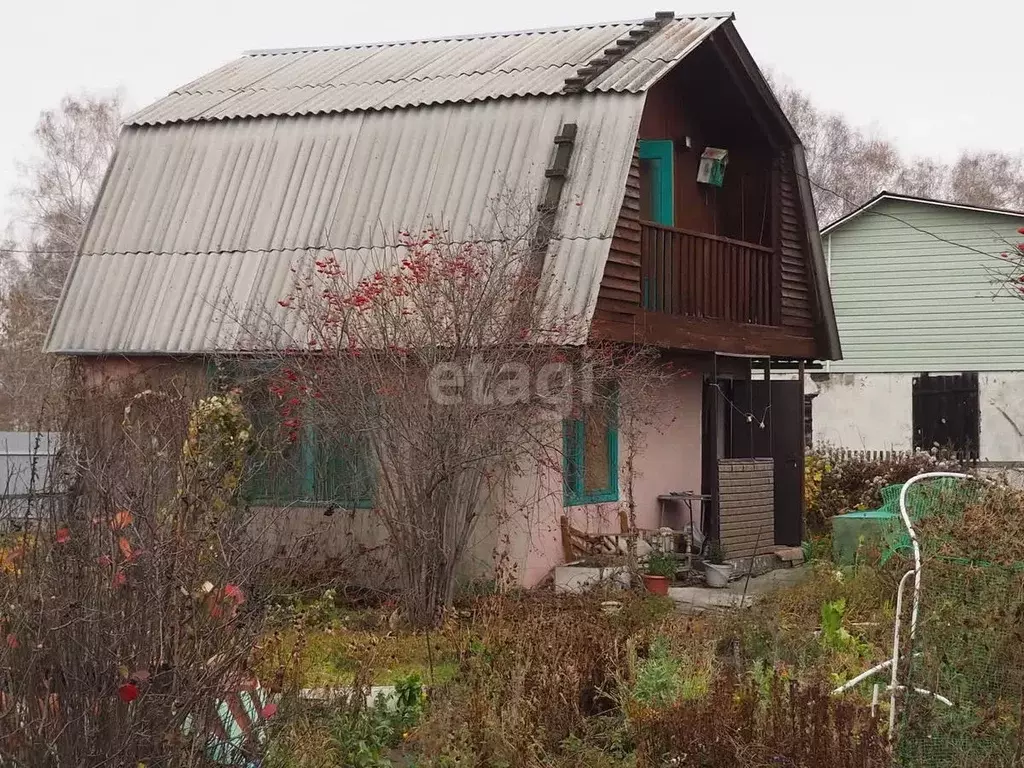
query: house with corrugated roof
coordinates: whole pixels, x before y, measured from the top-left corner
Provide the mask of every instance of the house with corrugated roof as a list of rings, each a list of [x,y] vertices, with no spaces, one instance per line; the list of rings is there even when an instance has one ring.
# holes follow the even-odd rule
[[[965,457],[998,468],[1024,467],[1024,316],[1019,293],[1009,289],[1007,253],[1021,240],[1024,213],[882,192],[863,205],[821,230],[838,322],[844,340],[844,359],[830,362],[810,376],[808,391],[814,441],[857,451],[903,451],[951,448]]]
[[[728,14],[680,15],[668,12],[644,20],[406,42],[252,52],[178,89],[128,119],[54,317],[46,349],[75,358],[96,377],[121,377],[159,365],[201,371],[209,356],[253,353],[236,318],[218,309],[226,304],[280,314],[294,255],[324,249],[354,261],[385,249],[385,235],[443,219],[453,239],[487,233],[489,199],[511,189],[554,217],[542,250],[551,306],[586,321],[578,346],[593,340],[655,346],[695,376],[682,377],[663,395],[675,414],[669,427],[652,436],[637,474],[635,496],[640,527],[658,528],[679,494],[689,495],[705,539],[719,539],[729,556],[742,557],[801,542],[802,381],[773,381],[772,370],[842,356],[802,146]],[[522,579],[535,584],[562,558],[559,518],[580,521],[582,507],[614,508],[622,500],[612,424],[595,439],[610,447],[600,464],[582,472],[602,493],[569,495],[517,550]]]

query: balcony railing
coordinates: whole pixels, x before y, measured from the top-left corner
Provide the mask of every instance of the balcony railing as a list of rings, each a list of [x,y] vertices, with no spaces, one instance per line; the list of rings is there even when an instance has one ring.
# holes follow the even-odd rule
[[[762,325],[772,325],[773,309],[773,251],[766,246],[644,222],[642,226],[641,257],[642,301],[645,309],[668,314]]]

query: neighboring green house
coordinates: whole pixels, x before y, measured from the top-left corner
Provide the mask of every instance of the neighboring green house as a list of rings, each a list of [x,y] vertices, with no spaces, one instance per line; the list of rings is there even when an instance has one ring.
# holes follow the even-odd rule
[[[1000,464],[1024,461],[1024,297],[1007,287],[1008,262],[999,255],[1021,240],[1024,212],[990,209],[882,192],[864,205],[821,231],[844,356],[843,360],[826,363],[823,374],[812,374],[814,440],[856,450],[907,450],[948,444],[972,457]]]

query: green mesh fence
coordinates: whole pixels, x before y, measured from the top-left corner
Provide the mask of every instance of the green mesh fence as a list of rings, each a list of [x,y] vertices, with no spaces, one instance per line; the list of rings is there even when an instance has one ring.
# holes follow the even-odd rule
[[[913,598],[912,579],[904,595],[904,626],[899,682],[910,689],[917,688],[940,694],[954,703],[951,708],[927,693],[900,694],[894,758],[897,765],[918,768],[936,766],[1024,766],[1021,725],[1024,688],[1024,568],[1018,560],[1015,511],[1024,512],[1017,501],[1007,505],[1008,491],[993,491],[977,481],[940,478],[910,485],[906,505],[917,532],[923,561],[919,616],[915,638],[910,640],[910,611]],[[889,555],[912,569],[910,537],[904,532],[894,531],[889,541]]]
[[[907,494],[907,511],[916,529],[925,520],[937,514],[961,520],[968,505],[975,502],[983,492],[982,484],[975,480],[965,480],[949,477],[942,477],[912,483]],[[900,500],[903,484],[886,486],[882,489],[883,509],[890,510],[897,516],[894,525],[887,529],[885,547],[882,554],[883,565],[896,554],[909,558],[913,554],[910,536],[900,518]],[[941,549],[935,546],[936,542],[930,542],[930,554],[938,554]]]

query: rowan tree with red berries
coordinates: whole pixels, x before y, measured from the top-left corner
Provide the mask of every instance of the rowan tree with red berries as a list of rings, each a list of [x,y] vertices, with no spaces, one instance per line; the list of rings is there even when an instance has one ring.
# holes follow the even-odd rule
[[[266,387],[277,406],[285,442],[298,442],[312,425],[323,440],[344,441],[352,458],[347,465],[364,467],[360,487],[375,520],[384,527],[404,618],[415,625],[431,626],[451,603],[460,569],[474,538],[500,539],[512,526],[525,525],[562,500],[563,417],[616,412],[621,442],[633,445],[631,428],[658,418],[648,396],[664,378],[657,355],[643,347],[588,344],[587,318],[560,307],[571,286],[558,285],[544,269],[547,238],[537,238],[535,222],[520,226],[496,225],[497,236],[455,237],[442,227],[400,232],[395,241],[373,252],[323,249],[310,252],[293,265],[291,289],[280,300],[276,317],[251,326],[247,344],[256,350],[281,349]]]
[[[998,271],[997,281],[1002,284],[1013,296],[1024,299],[1024,241],[1009,245],[1009,249],[1002,252],[999,257],[1004,260],[1005,266]],[[1017,230],[1020,235],[1024,236],[1024,226]]]

